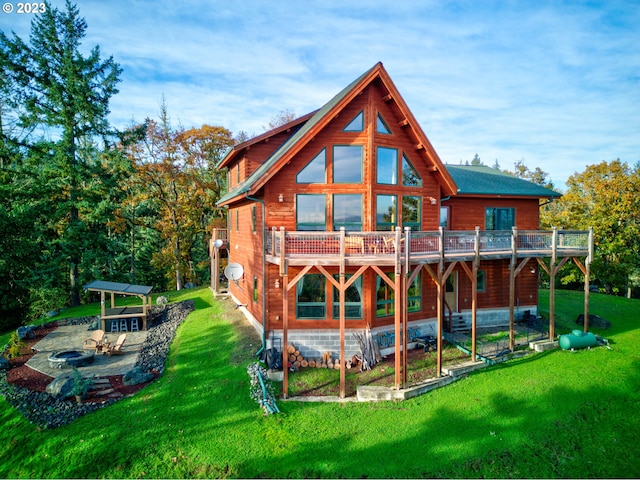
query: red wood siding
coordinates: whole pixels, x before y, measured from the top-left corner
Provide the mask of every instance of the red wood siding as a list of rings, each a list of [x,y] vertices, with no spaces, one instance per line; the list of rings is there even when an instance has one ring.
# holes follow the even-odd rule
[[[281,329],[283,316],[282,301],[283,280],[276,265],[267,265],[266,285],[262,286],[262,226],[296,230],[296,194],[325,194],[327,229],[332,229],[332,194],[363,194],[363,231],[375,230],[376,194],[398,195],[398,210],[401,210],[401,195],[422,196],[421,230],[438,230],[441,188],[429,149],[418,145],[419,140],[393,99],[388,99],[386,89],[379,80],[371,83],[292,157],[283,157],[283,165],[273,166],[276,172],[254,196],[265,200],[266,222],[262,223],[260,203],[241,200],[229,206],[229,243],[230,261],[242,264],[245,271],[244,279],[236,284],[231,281],[230,290],[258,321],[262,321],[262,301],[266,292],[266,309],[267,329]],[[515,208],[516,227],[523,230],[537,229],[539,222],[538,199],[470,197],[452,197],[441,204],[450,208],[450,230],[473,230],[476,226],[485,229],[485,211],[486,207]],[[398,149],[400,165],[404,153],[422,179],[422,187],[407,187],[401,185],[377,185],[376,178],[375,152],[379,145]],[[486,272],[486,291],[478,293],[478,308],[503,308],[509,305],[509,260],[499,260],[482,263],[480,268]],[[231,188],[238,184],[237,168],[242,182],[286,141],[293,132],[280,132],[267,140],[258,142],[245,149],[230,166]],[[356,145],[363,145],[363,181],[359,184],[332,184],[332,145]],[[370,269],[363,274],[362,320],[347,320],[347,326],[353,328],[374,327],[393,324],[393,316],[380,318],[376,316],[376,273]],[[340,319],[332,318],[332,288],[327,280],[326,302],[327,320],[296,320],[296,287],[289,291],[289,328],[338,328]],[[427,270],[421,272],[422,296],[422,311],[408,314],[410,321],[436,317],[436,287]],[[296,176],[323,148],[326,149],[327,169],[325,182],[317,184],[296,184]],[[516,300],[523,305],[537,304],[537,274],[531,274],[527,265],[516,279]],[[471,282],[459,265],[455,270],[458,278],[458,310],[471,309]],[[364,128],[362,132],[344,132],[343,128],[360,112],[364,111]],[[377,134],[376,126],[379,112],[392,134]],[[253,278],[258,277],[258,300],[253,299]],[[256,208],[256,231],[252,232],[251,207]],[[301,268],[289,267],[288,279],[292,280]],[[240,216],[239,229],[236,228],[236,210]],[[431,197],[437,200],[433,206],[430,201]]]
[[[229,231],[229,261],[241,264],[244,269],[244,277],[236,283],[229,281],[229,289],[241,304],[246,304],[246,308],[258,319],[262,319],[262,297],[263,293],[262,282],[262,255],[263,247],[262,242],[263,238],[261,230],[261,204],[252,202],[237,204],[230,211],[232,227]],[[253,289],[254,276],[258,278],[258,299],[254,302]],[[256,217],[256,232],[252,231],[252,209],[255,205]],[[239,211],[239,231],[236,227],[236,211]]]
[[[454,230],[472,230],[478,225],[483,231],[485,228],[485,214],[486,208],[492,207],[505,208],[515,208],[515,220],[517,228],[523,230],[535,230],[539,228],[539,201],[537,198],[529,199],[503,198],[470,197],[451,198],[441,204],[449,207],[449,218],[450,222],[449,229]]]
[[[432,205],[429,198],[440,199],[440,187],[431,169],[432,165],[426,155],[424,149],[416,150],[415,141],[408,133],[408,129],[398,126],[399,121],[393,108],[393,102],[384,102],[380,91],[374,86],[369,86],[357,99],[335,118],[285,166],[271,179],[264,189],[264,196],[267,206],[267,227],[284,227],[288,230],[296,230],[295,202],[296,194],[327,194],[327,229],[333,225],[332,212],[332,194],[363,194],[363,230],[375,230],[375,207],[377,194],[398,195],[398,204],[401,205],[401,195],[422,196],[422,230],[436,230],[439,225],[439,203]],[[401,154],[405,154],[422,179],[422,187],[407,187],[400,185],[380,185],[376,184],[375,151],[378,146],[397,148]],[[363,145],[363,182],[359,184],[333,184],[331,180],[333,175],[332,160],[332,145]],[[296,175],[325,147],[327,162],[327,183],[313,184],[296,184]],[[360,111],[364,111],[364,130],[360,132],[343,132],[342,130]],[[393,135],[385,135],[376,133],[377,114],[379,109]],[[281,204],[277,198],[282,194],[284,200]]]

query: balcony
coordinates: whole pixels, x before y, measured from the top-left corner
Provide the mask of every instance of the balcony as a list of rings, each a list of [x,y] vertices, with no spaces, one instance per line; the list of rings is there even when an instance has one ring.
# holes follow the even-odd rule
[[[357,232],[335,231],[307,232],[278,230],[274,228],[267,232],[265,245],[267,262],[282,265],[285,260],[288,265],[350,265],[354,266],[371,264],[386,265],[427,263],[533,257],[549,258],[570,257],[590,257],[592,250],[592,236],[590,231],[550,230],[533,230],[489,231],[477,229],[470,231],[452,231],[441,229],[437,231],[412,231],[408,228],[403,231],[398,228],[393,232]]]

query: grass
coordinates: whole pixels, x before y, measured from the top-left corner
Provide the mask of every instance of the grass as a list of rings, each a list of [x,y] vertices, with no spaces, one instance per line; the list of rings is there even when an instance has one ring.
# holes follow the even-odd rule
[[[304,368],[289,374],[289,396],[300,396],[321,395],[338,396],[340,392],[339,379],[339,370],[310,368]],[[390,355],[384,362],[377,365],[372,370],[360,373],[354,369],[345,371],[345,390],[347,396],[355,396],[357,385],[368,385],[393,387],[395,383],[394,355]],[[437,367],[437,352],[424,353],[423,348],[416,351],[409,351],[408,356],[409,360],[407,370],[407,385],[415,384],[436,377]],[[452,345],[446,345],[443,349],[443,364],[447,365],[468,360],[468,356]]]
[[[591,310],[613,323],[610,331],[600,332],[612,341],[612,350],[601,348],[571,352],[556,350],[486,368],[454,384],[409,401],[374,403],[307,403],[279,401],[280,414],[266,417],[249,395],[249,378],[245,370],[260,342],[229,302],[214,300],[207,289],[185,291],[171,299],[194,298],[197,308],[180,327],[171,349],[164,376],[134,396],[54,430],[39,431],[0,399],[0,478],[55,478],[336,477],[544,477],[551,478],[640,477],[639,409],[640,405],[639,301],[601,295],[591,296]],[[580,292],[556,292],[557,322],[569,332],[583,304]]]

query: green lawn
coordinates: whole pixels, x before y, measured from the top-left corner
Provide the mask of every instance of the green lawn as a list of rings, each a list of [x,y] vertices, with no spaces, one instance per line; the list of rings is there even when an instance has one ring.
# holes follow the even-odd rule
[[[591,298],[591,311],[608,319],[613,325],[609,332],[594,331],[612,340],[612,350],[600,348],[575,352],[555,351],[538,354],[485,369],[447,387],[409,401],[357,404],[278,402],[281,413],[267,417],[249,395],[249,377],[245,369],[259,345],[259,338],[242,322],[230,301],[215,301],[207,289],[185,291],[171,299],[195,298],[197,308],[178,330],[163,377],[132,397],[55,430],[38,431],[1,399],[0,477],[56,478],[319,477],[640,477],[640,400],[639,301],[595,294]],[[556,296],[558,333],[573,328],[573,322],[582,309],[581,293],[559,291]],[[541,311],[549,299],[541,298]]]

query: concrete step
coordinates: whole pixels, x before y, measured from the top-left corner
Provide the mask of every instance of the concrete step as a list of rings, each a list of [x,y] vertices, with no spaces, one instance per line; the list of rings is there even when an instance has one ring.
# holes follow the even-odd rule
[[[458,364],[449,366],[442,369],[443,374],[455,378],[459,377],[473,371],[486,367],[487,365],[485,362],[479,361],[474,362],[472,361],[462,363]]]
[[[541,352],[553,349],[558,347],[558,341],[551,341],[548,339],[541,340],[535,341],[529,343],[529,348],[537,352]]]

